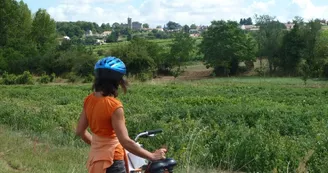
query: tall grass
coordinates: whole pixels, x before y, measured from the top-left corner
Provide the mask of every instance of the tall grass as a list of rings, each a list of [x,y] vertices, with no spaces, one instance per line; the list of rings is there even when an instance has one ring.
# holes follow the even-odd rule
[[[327,127],[328,117],[327,96],[328,92],[326,82],[312,81],[305,87],[300,79],[286,78],[223,78],[190,82],[155,83],[132,83],[126,96],[122,94],[118,97],[123,101],[130,136],[134,138],[137,133],[145,130],[161,128],[165,131],[155,138],[141,139],[147,149],[154,150],[164,144],[168,146],[168,157],[173,157],[178,161],[181,172],[194,172],[196,167],[201,170],[207,169],[254,172],[271,172],[275,170],[286,173],[287,167],[290,172],[296,171],[309,151],[313,150],[313,153],[304,166],[311,172],[323,172],[328,169],[327,165],[328,131]],[[90,83],[85,85],[1,86],[0,93],[0,123],[9,126],[16,131],[24,131],[32,139],[37,137],[40,142],[48,143],[58,148],[70,148],[69,155],[75,150],[85,149],[85,145],[79,140],[75,138],[73,131],[81,111],[84,97],[90,93]],[[67,164],[71,164],[66,155]]]

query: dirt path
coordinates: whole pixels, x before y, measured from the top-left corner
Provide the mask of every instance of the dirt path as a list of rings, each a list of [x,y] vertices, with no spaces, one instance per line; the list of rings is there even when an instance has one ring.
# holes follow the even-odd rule
[[[211,75],[213,70],[211,69],[207,69],[206,66],[200,63],[199,63],[192,65],[188,66],[186,70],[178,77],[176,79],[172,76],[161,76],[154,79],[152,80],[155,81],[164,81],[181,80],[198,80],[202,79],[211,78]]]

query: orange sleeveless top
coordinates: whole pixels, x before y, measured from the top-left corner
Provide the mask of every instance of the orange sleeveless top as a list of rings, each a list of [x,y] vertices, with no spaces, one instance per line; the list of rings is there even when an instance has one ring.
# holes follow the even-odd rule
[[[94,92],[85,98],[84,103],[84,107],[90,128],[92,132],[98,136],[103,137],[110,137],[108,138],[116,137],[116,134],[112,126],[112,124],[111,117],[115,110],[124,106],[122,104],[120,101],[113,97],[108,96],[106,97],[98,97],[94,96]],[[123,160],[124,158],[124,149],[120,143],[115,149],[114,156],[114,160]]]

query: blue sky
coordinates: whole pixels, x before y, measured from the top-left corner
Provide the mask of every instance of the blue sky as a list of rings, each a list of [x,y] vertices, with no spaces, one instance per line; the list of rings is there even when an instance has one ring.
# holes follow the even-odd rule
[[[149,23],[151,27],[164,24],[171,20],[183,24],[190,24],[194,23],[198,25],[208,25],[213,20],[218,20],[222,19],[227,20],[238,20],[242,18],[252,17],[256,14],[268,14],[277,17],[281,22],[286,22],[296,16],[301,16],[307,20],[313,18],[323,18],[328,19],[328,0],[42,0],[25,0],[33,13],[40,8],[46,9],[55,20],[60,21],[74,21],[81,20],[99,23],[109,23],[111,24],[115,22],[126,23],[127,17],[132,17],[133,21],[138,21],[142,23]]]

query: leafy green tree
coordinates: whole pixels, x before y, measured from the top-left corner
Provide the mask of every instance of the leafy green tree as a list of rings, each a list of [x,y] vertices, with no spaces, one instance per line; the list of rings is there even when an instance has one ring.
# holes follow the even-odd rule
[[[171,21],[169,21],[166,25],[167,29],[170,30],[176,30],[181,28],[181,25],[178,23]]]
[[[107,31],[111,30],[111,27],[109,23],[105,23],[107,24],[103,23],[101,26],[101,29],[102,27],[103,31]]]
[[[153,56],[157,56],[155,51],[150,51],[149,47],[152,43],[148,42],[146,39],[134,37],[129,44],[123,45],[118,47],[111,50],[110,55],[118,57],[122,59],[125,63],[127,67],[129,76],[130,75],[135,75],[137,76],[143,74],[148,74],[152,76],[152,75],[155,70],[155,64]]]
[[[145,23],[141,26],[144,28],[149,28],[149,24]]]
[[[116,22],[112,24],[112,28],[115,29],[116,29],[116,30],[121,28],[121,25],[117,22]]]
[[[197,26],[195,24],[191,24],[190,27],[190,29],[197,29]]]
[[[257,46],[255,40],[250,35],[246,35],[239,27],[237,22],[231,21],[212,21],[210,26],[207,31],[203,33],[203,39],[200,45],[200,51],[204,56],[205,64],[209,67],[214,67],[216,75],[226,75],[233,74],[237,73],[238,69],[238,65],[240,61],[254,60]]]
[[[305,46],[304,37],[303,39],[302,31],[300,27],[300,24],[296,23],[293,29],[289,32],[284,35],[281,49],[280,53],[279,64],[280,68],[281,67],[285,74],[290,75],[296,75],[298,70],[297,69],[300,62],[301,62],[303,50],[304,50]]]
[[[246,18],[241,18],[239,24],[242,25],[253,25],[252,18],[248,17],[250,18],[244,19]]]
[[[117,42],[119,37],[119,32],[118,31],[114,31],[107,37],[106,42],[110,43],[113,42]]]
[[[36,13],[33,20],[32,27],[31,37],[33,41],[37,43],[37,48],[40,53],[43,54],[47,51],[52,47],[53,47],[56,42],[56,26],[55,22],[46,11],[47,10],[39,9]]]
[[[56,28],[58,32],[62,36],[69,36],[70,38],[75,37],[81,38],[85,33],[87,31],[83,30],[80,26],[78,26],[76,22],[56,22]]]
[[[84,43],[85,41],[85,45],[94,45],[95,44],[97,40],[96,37],[91,36],[87,36],[89,37],[86,37]]]
[[[132,34],[130,32],[127,36],[127,41],[131,41],[132,39]]]
[[[174,35],[174,38],[172,43],[170,46],[170,53],[168,59],[169,59],[171,64],[171,68],[177,67],[176,68],[174,71],[176,77],[180,75],[183,70],[182,68],[184,64],[185,63],[192,59],[192,53],[194,52],[195,48],[195,40],[191,37],[190,37],[189,33],[179,32]]]
[[[183,30],[185,33],[189,33],[190,27],[188,25],[184,25]]]
[[[328,30],[322,30],[318,33],[317,37],[316,42],[314,49],[314,53],[315,61],[320,65],[319,67],[320,75],[327,78],[328,76],[328,46],[327,48],[328,42]]]
[[[260,27],[260,30],[257,32],[256,37],[257,41],[259,45],[259,55],[262,59],[262,57],[266,57],[268,59],[269,63],[269,68],[270,74],[272,74],[277,71],[276,70],[279,64],[279,56],[282,43],[282,39],[284,35],[284,29],[286,28],[284,24],[280,23],[276,18],[268,15],[260,15],[262,16],[255,15],[256,21],[256,25]]]
[[[305,48],[303,53],[303,57],[306,61],[306,62],[309,66],[311,72],[310,76],[315,77],[321,76],[320,75],[320,68],[322,64],[321,63],[316,57],[315,54],[315,48],[319,32],[321,29],[321,27],[320,20],[312,20],[305,25],[304,37],[305,41]]]
[[[27,69],[31,67],[29,62],[34,62],[30,59],[36,55],[35,45],[32,41],[30,37],[31,27],[32,20],[31,13],[27,5],[22,1],[18,2],[9,0],[5,0],[0,3],[0,33],[0,47],[2,50],[2,57],[3,55],[2,64],[7,69],[3,69],[11,73],[21,73]]]
[[[250,17],[246,19],[246,25],[253,25],[252,18],[251,19]]]

